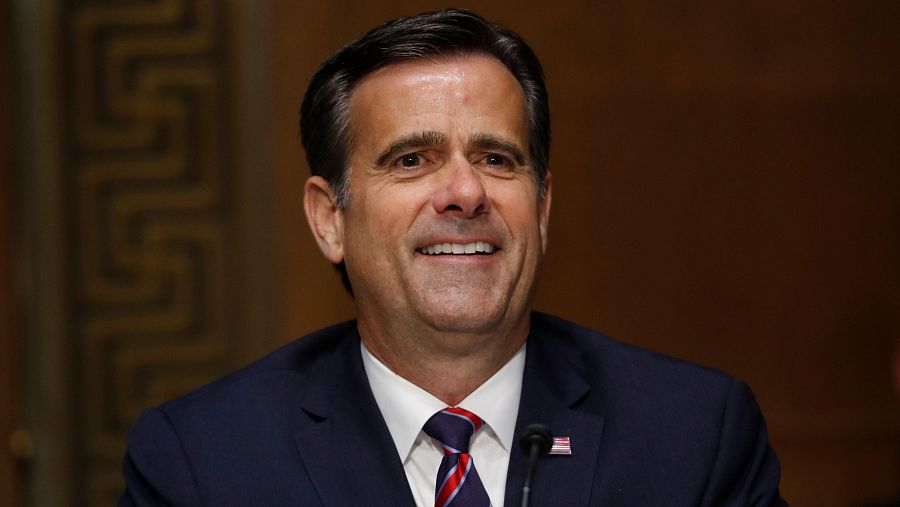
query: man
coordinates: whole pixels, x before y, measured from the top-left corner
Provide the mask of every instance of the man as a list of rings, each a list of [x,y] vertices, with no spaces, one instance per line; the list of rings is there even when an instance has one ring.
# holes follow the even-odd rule
[[[526,425],[540,422],[552,430],[556,449],[539,457],[530,499],[536,506],[783,505],[778,493],[779,464],[768,444],[763,420],[747,386],[724,375],[634,348],[550,316],[530,313],[533,287],[545,248],[552,192],[548,163],[549,112],[540,64],[530,48],[517,36],[467,11],[451,10],[402,19],[380,26],[327,59],[311,81],[301,112],[303,142],[313,174],[306,183],[305,209],[313,235],[325,256],[340,268],[357,304],[358,319],[307,336],[239,372],[142,415],[131,434],[124,469],[128,487],[120,505],[519,505],[528,461],[517,441]]]

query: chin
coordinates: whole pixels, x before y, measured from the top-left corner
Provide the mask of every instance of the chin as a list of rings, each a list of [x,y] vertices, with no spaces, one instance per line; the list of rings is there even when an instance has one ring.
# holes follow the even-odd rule
[[[429,321],[435,329],[444,332],[479,334],[495,331],[502,327],[506,312],[506,305],[499,305],[494,302],[488,303],[469,300],[462,304],[450,304],[446,301],[436,301],[438,308],[427,308],[423,313],[425,320]]]

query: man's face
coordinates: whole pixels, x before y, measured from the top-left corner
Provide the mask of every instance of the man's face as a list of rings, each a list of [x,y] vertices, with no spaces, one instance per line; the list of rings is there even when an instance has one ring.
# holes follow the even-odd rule
[[[350,111],[352,141],[349,157],[351,203],[342,212],[342,252],[354,290],[361,319],[375,319],[383,329],[417,330],[422,324],[434,330],[481,333],[508,329],[527,319],[532,289],[546,242],[549,194],[541,201],[528,150],[528,125],[524,95],[517,81],[499,61],[482,55],[390,65],[365,77],[352,93]]]

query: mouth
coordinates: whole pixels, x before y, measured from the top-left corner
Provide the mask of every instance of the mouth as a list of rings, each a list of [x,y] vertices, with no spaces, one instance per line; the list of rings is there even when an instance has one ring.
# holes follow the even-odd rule
[[[468,243],[438,243],[417,249],[419,253],[427,255],[490,255],[499,249],[496,246],[484,241],[477,241]]]

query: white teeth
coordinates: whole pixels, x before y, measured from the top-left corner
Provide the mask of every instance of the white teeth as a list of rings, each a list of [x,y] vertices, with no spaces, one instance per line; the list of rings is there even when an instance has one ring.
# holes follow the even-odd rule
[[[423,254],[434,255],[444,254],[463,255],[469,255],[479,253],[485,253],[489,254],[494,252],[495,247],[489,243],[482,241],[478,241],[466,244],[448,243],[440,243],[422,248],[418,251]]]

